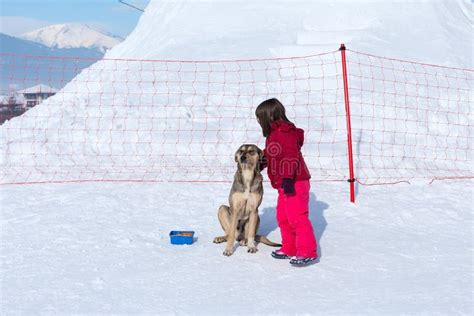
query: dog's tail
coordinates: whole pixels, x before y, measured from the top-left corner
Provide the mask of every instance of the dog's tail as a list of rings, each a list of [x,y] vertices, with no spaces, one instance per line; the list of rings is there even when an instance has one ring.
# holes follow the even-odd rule
[[[259,235],[256,235],[255,237],[255,241],[263,243],[269,246],[276,247],[280,247],[283,245],[276,243],[275,243],[269,240],[267,237]]]

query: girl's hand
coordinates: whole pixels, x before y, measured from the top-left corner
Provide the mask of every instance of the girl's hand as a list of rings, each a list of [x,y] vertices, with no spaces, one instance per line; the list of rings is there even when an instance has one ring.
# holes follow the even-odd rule
[[[284,178],[282,181],[282,187],[284,191],[284,192],[287,196],[291,196],[295,195],[295,191],[294,180],[289,178]]]

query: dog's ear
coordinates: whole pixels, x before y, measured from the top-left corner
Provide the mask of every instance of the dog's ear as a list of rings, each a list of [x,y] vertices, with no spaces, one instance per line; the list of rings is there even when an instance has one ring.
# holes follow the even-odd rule
[[[239,157],[238,156],[240,148],[235,152],[234,157],[235,162],[238,162],[239,161]]]
[[[239,162],[240,158],[239,156],[240,146],[239,149],[235,152],[234,157],[235,162],[237,163],[237,167],[239,171],[241,171],[241,164]],[[238,173],[240,174],[240,172]]]
[[[263,152],[260,148],[256,146],[259,157],[259,161],[260,160],[263,158]]]

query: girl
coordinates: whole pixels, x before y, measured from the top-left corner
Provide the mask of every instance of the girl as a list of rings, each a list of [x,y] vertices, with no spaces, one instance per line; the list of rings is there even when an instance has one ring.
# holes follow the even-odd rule
[[[278,225],[281,231],[282,243],[281,249],[272,252],[273,257],[279,259],[290,259],[290,264],[297,266],[303,266],[314,262],[317,258],[317,246],[312,225],[309,219],[309,205],[310,175],[300,150],[304,140],[304,131],[296,127],[286,116],[284,107],[277,99],[273,98],[261,103],[257,108],[255,113],[266,141],[264,152],[265,161],[261,164],[261,169],[267,167],[268,176],[274,189],[278,189],[278,197],[276,209]]]

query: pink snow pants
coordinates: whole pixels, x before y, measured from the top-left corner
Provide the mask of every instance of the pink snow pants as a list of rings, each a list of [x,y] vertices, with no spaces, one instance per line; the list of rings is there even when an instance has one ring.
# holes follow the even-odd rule
[[[278,199],[276,209],[277,217],[277,221],[281,231],[282,243],[281,251],[290,256],[317,257],[317,244],[315,239],[312,225],[309,218],[309,199],[310,183],[308,179],[301,181],[295,181],[295,196],[285,196],[283,189],[278,189]]]

